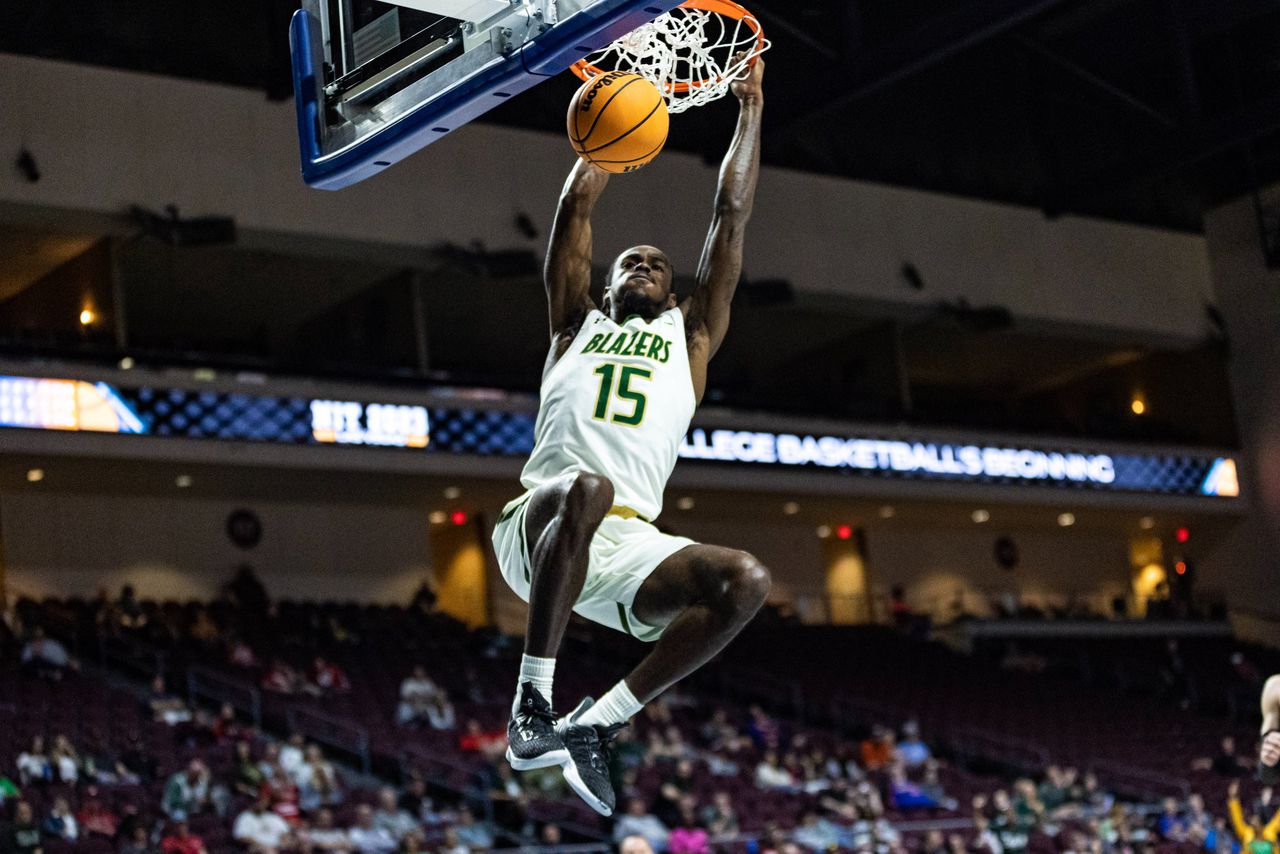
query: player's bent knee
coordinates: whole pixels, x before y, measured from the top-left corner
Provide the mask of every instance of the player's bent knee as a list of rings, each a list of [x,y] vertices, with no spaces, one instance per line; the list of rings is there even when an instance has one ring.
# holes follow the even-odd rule
[[[614,488],[610,479],[604,476],[586,472],[579,472],[572,475],[564,499],[566,509],[573,515],[598,521],[604,518],[612,507],[614,499]]]
[[[753,613],[763,604],[771,589],[772,582],[771,575],[767,568],[752,555],[746,552],[736,552],[732,560],[729,569],[729,592],[734,605],[740,609],[748,609]]]

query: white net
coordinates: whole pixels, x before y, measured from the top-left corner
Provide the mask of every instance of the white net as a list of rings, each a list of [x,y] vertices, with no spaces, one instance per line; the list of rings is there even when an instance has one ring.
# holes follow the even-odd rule
[[[680,113],[692,107],[703,105],[727,95],[734,79],[741,76],[750,62],[770,47],[770,43],[759,36],[758,22],[682,5],[630,33],[606,48],[586,57],[586,72],[619,70],[640,74],[655,83],[665,96],[671,113]]]

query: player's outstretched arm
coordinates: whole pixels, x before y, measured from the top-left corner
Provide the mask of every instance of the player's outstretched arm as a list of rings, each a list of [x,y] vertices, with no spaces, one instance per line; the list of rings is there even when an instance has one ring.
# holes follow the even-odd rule
[[[1262,741],[1259,760],[1259,775],[1265,785],[1273,785],[1280,781],[1280,673],[1270,677],[1265,683],[1261,699],[1262,725]]]
[[[762,83],[765,65],[763,59],[758,59],[747,75],[733,84],[732,90],[742,103],[736,132],[721,169],[713,221],[697,271],[695,290],[683,308],[690,331],[695,336],[705,336],[706,358],[711,359],[723,341],[728,327],[731,303],[741,275],[745,228],[750,217],[759,173],[761,122],[763,107]]]
[[[549,301],[550,329],[553,342],[558,342],[567,335],[570,341],[593,306],[589,296],[592,258],[592,230],[590,218],[595,205],[608,182],[609,174],[579,158],[570,174],[561,195],[553,226],[544,272],[544,279]]]

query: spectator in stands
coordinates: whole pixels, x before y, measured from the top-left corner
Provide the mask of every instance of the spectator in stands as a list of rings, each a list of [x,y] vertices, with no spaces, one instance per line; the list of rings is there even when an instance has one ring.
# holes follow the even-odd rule
[[[306,744],[304,736],[300,733],[292,732],[286,742],[280,746],[277,759],[278,765],[288,776],[292,777],[297,774],[306,761]]]
[[[838,831],[835,825],[827,819],[819,817],[815,812],[806,812],[803,817],[800,825],[794,832],[794,840],[812,852],[824,852],[836,849],[839,845]]]
[[[228,644],[228,664],[239,668],[250,669],[258,667],[258,659],[251,646],[242,639],[235,639]]]
[[[168,689],[163,675],[157,674],[153,679],[144,704],[154,719],[170,725],[177,725],[191,720],[191,712],[181,698]]]
[[[108,809],[98,795],[97,787],[90,786],[86,791],[86,797],[81,803],[81,808],[76,817],[81,830],[86,837],[94,836],[112,839],[116,838],[119,826],[119,820],[115,813]]]
[[[161,838],[160,849],[163,854],[207,854],[207,850],[203,839],[199,836],[191,833],[187,822],[179,821]]]
[[[944,837],[941,831],[935,829],[927,832],[918,850],[918,854],[950,854]]]
[[[246,564],[240,566],[235,576],[226,586],[225,591],[229,597],[249,619],[251,623],[267,613],[270,603],[269,597],[264,586],[257,576],[252,566]]]
[[[410,813],[400,808],[396,793],[391,787],[383,787],[378,794],[378,808],[373,814],[373,826],[386,830],[392,839],[398,843],[406,834],[418,827],[418,820]]]
[[[297,671],[281,659],[276,658],[262,678],[261,687],[266,690],[282,694],[296,694],[305,687],[305,681]]]
[[[755,770],[754,779],[756,787],[763,789],[789,789],[794,788],[796,782],[789,771],[782,765],[776,751],[770,750],[765,753]]]
[[[273,811],[292,826],[296,826],[300,822],[301,814],[299,787],[295,783],[292,777],[286,772],[281,764],[277,764],[267,775],[261,792],[268,800]]]
[[[442,696],[443,692],[433,680],[428,676],[424,667],[416,665],[411,675],[403,680],[400,687],[400,699],[397,709],[397,721],[400,725],[405,726],[427,722],[431,703],[435,699]]]
[[[0,808],[2,808],[6,801],[19,798],[21,797],[21,792],[17,785],[7,776],[0,772]]]
[[[25,786],[40,782],[51,782],[54,778],[54,765],[46,752],[44,739],[41,735],[32,738],[30,747],[18,755],[16,763],[20,781]]]
[[[1046,815],[1045,805],[1040,801],[1037,789],[1033,781],[1027,778],[1020,778],[1014,782],[1013,811],[1023,820],[1034,822]]]
[[[1193,770],[1209,770],[1221,777],[1232,779],[1237,779],[1243,776],[1248,772],[1248,768],[1237,754],[1234,738],[1230,736],[1224,736],[1221,740],[1217,754],[1211,757],[1204,757],[1193,760],[1191,766]]]
[[[415,610],[424,615],[429,615],[434,611],[438,599],[437,595],[428,582],[423,581],[416,591],[409,606],[411,610]]]
[[[247,847],[252,854],[272,854],[293,847],[290,826],[286,821],[270,809],[270,805],[266,797],[261,797],[236,817],[232,831],[233,838]]]
[[[410,776],[398,798],[397,802],[400,809],[415,817],[418,821],[424,824],[439,823],[426,821],[423,815],[435,815],[434,802],[427,792],[426,780],[419,774],[414,771]]]
[[[71,812],[69,804],[65,797],[59,797],[54,800],[51,810],[41,826],[42,832],[47,836],[73,842],[79,837],[79,827],[75,817]]]
[[[306,760],[293,779],[298,784],[300,805],[304,811],[311,811],[322,805],[340,805],[343,800],[343,791],[335,768],[324,756],[319,746],[312,744],[306,750]]]
[[[46,636],[43,627],[36,626],[21,653],[21,661],[24,672],[28,675],[58,681],[69,671],[78,669],[78,665],[59,641]]]
[[[218,743],[222,744],[239,741],[252,736],[249,728],[244,726],[239,722],[234,707],[229,703],[224,703],[221,707],[217,716],[211,724],[211,732]]]
[[[654,848],[644,836],[636,834],[624,837],[619,844],[619,854],[654,854]]]
[[[653,814],[669,827],[675,827],[681,819],[681,805],[683,798],[694,790],[696,784],[693,761],[682,759],[676,765],[675,769],[661,784],[652,809]]]
[[[445,830],[439,850],[437,854],[471,854],[470,850],[466,845],[461,842],[455,829],[450,827]]]
[[[736,835],[739,831],[739,820],[728,792],[722,790],[714,793],[711,803],[702,809],[702,823],[713,838]]]
[[[909,719],[902,727],[902,737],[896,746],[897,754],[908,770],[912,770],[922,767],[931,757],[930,749],[920,738],[918,722]]]
[[[875,725],[872,729],[871,736],[863,741],[860,746],[861,762],[862,767],[869,771],[878,771],[889,765],[894,757],[895,746],[893,732],[885,726]]]
[[[121,589],[121,593],[114,610],[118,624],[121,628],[128,630],[138,630],[146,627],[147,621],[145,612],[137,598],[133,585],[124,585]]]
[[[669,851],[673,854],[707,854],[709,850],[709,835],[697,815],[697,800],[691,795],[686,795],[681,799],[677,820],[673,823],[668,842]]]
[[[170,819],[177,821],[186,820],[207,808],[210,803],[210,774],[208,769],[200,759],[192,759],[186,768],[173,774],[167,782],[163,794],[161,808]]]
[[[125,839],[118,850],[118,854],[156,854],[157,849],[152,845],[145,827],[140,824],[135,826],[126,834],[122,833]]]
[[[468,720],[465,733],[459,738],[459,749],[466,753],[479,753],[493,760],[501,757],[506,747],[506,736],[505,731],[496,729],[486,730],[475,718]]]
[[[50,758],[57,779],[63,783],[74,784],[78,781],[82,764],[82,760],[68,738],[62,734],[55,736]]]
[[[306,838],[310,848],[317,851],[345,854],[354,850],[354,845],[348,831],[335,826],[332,811],[326,808],[322,808],[316,812],[314,825],[307,831]]]
[[[1157,831],[1163,839],[1175,842],[1182,842],[1187,838],[1188,822],[1181,813],[1176,798],[1168,797],[1163,800],[1161,812],[1157,819],[1156,826]]]
[[[647,811],[644,801],[638,798],[632,798],[628,801],[625,813],[616,820],[613,830],[613,838],[617,843],[632,835],[642,837],[655,852],[666,852],[670,831],[658,818]]]
[[[1228,812],[1237,837],[1243,849],[1254,854],[1272,854],[1276,849],[1280,840],[1280,810],[1276,811],[1264,825],[1262,816],[1253,811],[1246,820],[1239,797],[1239,782],[1233,779],[1228,789]]]
[[[350,680],[345,671],[337,664],[328,660],[321,656],[317,656],[313,659],[311,674],[311,683],[321,695],[350,692],[351,688]]]
[[[376,825],[374,821],[374,810],[366,804],[360,804],[356,810],[356,821],[349,833],[354,850],[364,854],[389,854],[397,848],[397,841],[387,829]]]
[[[198,607],[193,618],[187,633],[190,638],[202,647],[208,650],[215,648],[222,639],[220,628],[210,615],[207,609],[203,607]]]
[[[231,779],[233,790],[238,794],[250,797],[256,797],[260,792],[265,781],[265,776],[258,764],[254,761],[250,742],[241,740],[236,745]]]
[[[748,712],[748,722],[745,731],[758,750],[775,749],[779,747],[781,734],[779,725],[758,705],[752,705]]]
[[[493,834],[483,822],[477,820],[470,808],[464,806],[458,810],[457,823],[455,827],[459,840],[473,850],[493,848],[494,843]]]
[[[15,807],[13,820],[3,832],[3,849],[9,854],[40,854],[42,850],[42,837],[40,827],[36,824],[33,810],[30,804],[25,801],[19,801]]]
[[[933,808],[943,806],[920,787],[909,779],[904,765],[900,762],[894,762],[889,769],[889,785],[890,801],[897,810],[909,810],[921,808]]]

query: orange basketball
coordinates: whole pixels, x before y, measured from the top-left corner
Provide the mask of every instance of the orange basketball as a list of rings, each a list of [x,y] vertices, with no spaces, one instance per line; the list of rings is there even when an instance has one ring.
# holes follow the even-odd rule
[[[666,103],[656,86],[647,79],[637,74],[615,71],[588,80],[579,90],[571,103],[567,121],[569,137],[578,155],[608,172],[623,173],[637,170],[653,160],[663,149],[669,129],[669,116]]]

